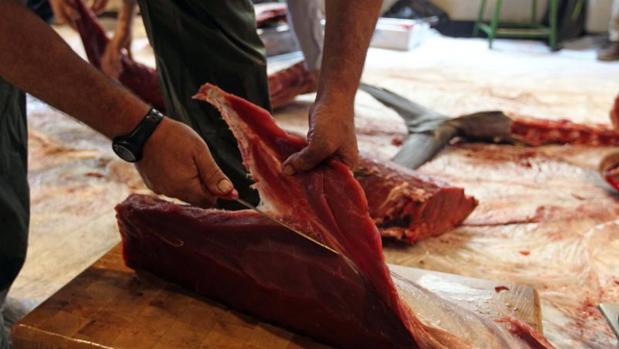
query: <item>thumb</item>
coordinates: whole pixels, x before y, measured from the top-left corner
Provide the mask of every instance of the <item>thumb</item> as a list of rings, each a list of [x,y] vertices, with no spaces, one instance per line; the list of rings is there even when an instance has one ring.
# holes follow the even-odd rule
[[[349,151],[351,152],[347,152],[343,153],[339,156],[340,160],[352,170],[354,171],[356,168],[358,164],[359,158],[358,153],[353,151]]]
[[[354,171],[356,169],[359,162],[359,153],[356,141],[356,139],[347,146],[342,148],[339,152],[339,157],[342,162],[347,165],[350,169]]]
[[[291,155],[283,164],[283,170],[284,174],[288,175],[292,175],[298,172],[302,172],[310,170],[317,165],[327,157],[332,154],[327,154],[323,151],[317,147],[310,144],[297,153]]]
[[[224,198],[234,198],[238,197],[238,193],[229,179],[221,170],[212,157],[205,143],[202,150],[198,152],[194,159],[197,166],[200,178],[202,183],[212,195]]]

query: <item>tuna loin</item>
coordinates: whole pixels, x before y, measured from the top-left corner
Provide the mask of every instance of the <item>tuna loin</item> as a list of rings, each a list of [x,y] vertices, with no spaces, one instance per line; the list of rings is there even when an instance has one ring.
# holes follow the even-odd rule
[[[383,237],[395,238],[409,243],[413,243],[428,237],[442,234],[461,224],[477,206],[477,200],[465,194],[464,189],[455,187],[435,179],[421,175],[412,170],[391,162],[361,158],[360,169],[354,175],[363,188],[368,201],[370,215],[378,226]]]
[[[232,307],[332,344],[352,348],[414,348],[415,344],[407,329],[395,312],[380,301],[380,297],[361,274],[351,268],[344,259],[302,238],[256,213],[248,210],[234,212],[202,209],[177,205],[147,196],[133,195],[117,207],[119,225],[123,240],[123,251],[126,264],[131,268],[151,271],[162,277],[185,286]]]
[[[417,347],[399,319],[381,303],[375,290],[345,259],[300,237],[252,210],[239,211],[205,210],[199,208],[179,205],[149,196],[133,194],[116,208],[119,227],[122,235],[124,260],[130,268],[150,271],[158,275],[232,307],[331,344],[346,348],[413,348]],[[406,301],[429,322],[438,323],[454,330],[462,340],[435,327],[432,332],[446,348],[469,348],[464,342],[486,348],[551,348],[544,338],[528,326],[511,318],[487,319],[440,298],[394,273],[394,281]],[[513,324],[520,325],[514,331]],[[442,347],[435,343],[430,347]]]

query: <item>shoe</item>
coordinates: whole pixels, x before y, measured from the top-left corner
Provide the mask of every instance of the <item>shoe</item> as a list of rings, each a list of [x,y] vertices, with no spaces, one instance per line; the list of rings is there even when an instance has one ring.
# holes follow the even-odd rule
[[[602,48],[598,51],[597,56],[598,60],[603,61],[614,61],[619,60],[619,42],[610,42],[606,47]]]

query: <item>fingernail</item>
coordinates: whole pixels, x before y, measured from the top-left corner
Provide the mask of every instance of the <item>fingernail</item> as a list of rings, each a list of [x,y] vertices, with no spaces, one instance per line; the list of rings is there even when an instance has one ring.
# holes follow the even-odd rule
[[[222,193],[227,193],[234,189],[233,185],[232,184],[229,180],[225,179],[223,179],[218,182],[217,187]]]
[[[293,167],[290,165],[285,165],[283,169],[283,173],[286,175],[291,176],[289,175],[294,175],[295,171]]]

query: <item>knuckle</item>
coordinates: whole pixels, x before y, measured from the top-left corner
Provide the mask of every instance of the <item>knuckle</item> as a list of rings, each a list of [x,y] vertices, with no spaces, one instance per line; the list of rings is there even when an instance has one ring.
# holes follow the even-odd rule
[[[219,170],[216,166],[212,165],[208,166],[206,166],[205,171],[203,175],[204,180],[210,183],[219,180],[222,176]]]

